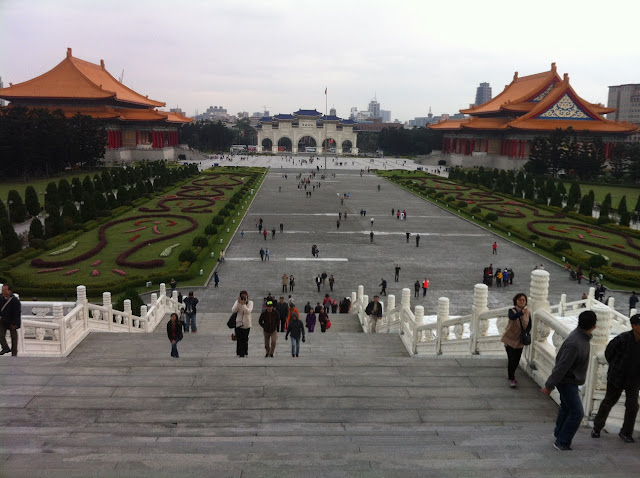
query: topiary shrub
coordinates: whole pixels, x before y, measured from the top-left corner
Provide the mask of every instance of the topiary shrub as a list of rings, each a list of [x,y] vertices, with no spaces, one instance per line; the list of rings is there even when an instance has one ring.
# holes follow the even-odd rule
[[[115,304],[113,305],[114,309],[122,311],[124,310],[124,300],[128,299],[131,300],[132,313],[135,315],[140,316],[141,306],[145,304],[134,287],[131,287],[124,291],[119,297]]]
[[[219,215],[222,216],[226,217],[230,216],[230,212],[228,210],[224,209],[220,211]]]
[[[195,262],[197,258],[197,254],[191,249],[184,249],[184,250],[180,252],[178,258],[180,262],[187,262],[191,263]]]
[[[608,263],[607,259],[603,256],[599,254],[595,254],[595,255],[590,256],[586,264],[590,267],[597,268],[599,267],[608,265]]]
[[[457,203],[457,207],[462,208],[466,208],[468,206],[467,202],[461,200]]]
[[[444,197],[445,193],[440,191],[436,193],[436,198],[440,198]]]
[[[211,236],[217,234],[217,227],[214,225],[210,224],[205,227],[205,234]]]
[[[472,208],[471,208],[470,212],[475,214],[481,212],[481,209],[479,207],[475,206]]]
[[[214,225],[222,225],[224,222],[224,217],[218,215],[214,217],[213,216],[212,223]]]
[[[531,234],[529,237],[530,240],[538,240],[539,238],[539,236],[535,234]]]
[[[485,220],[488,221],[497,221],[498,219],[498,215],[494,212],[490,212],[485,216]]]
[[[572,250],[571,244],[568,242],[564,240],[559,240],[557,241],[556,241],[553,247],[554,252],[555,251],[559,251]]]
[[[197,236],[193,238],[192,242],[192,246],[196,247],[200,247],[202,248],[207,247],[208,243],[208,241],[207,237],[203,236]]]

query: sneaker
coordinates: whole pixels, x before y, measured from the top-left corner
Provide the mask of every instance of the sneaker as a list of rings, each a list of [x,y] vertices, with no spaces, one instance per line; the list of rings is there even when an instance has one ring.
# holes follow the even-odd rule
[[[515,380],[510,380],[509,383],[510,388],[516,388],[517,384],[517,381]]]
[[[553,446],[556,449],[560,451],[571,451],[572,449],[569,445],[561,444],[560,442],[556,441]]]
[[[619,434],[620,438],[626,443],[635,443],[635,439],[630,435],[628,435],[624,433],[621,431]]]
[[[597,431],[594,427],[591,432],[591,437],[594,438],[600,438],[600,431]]]

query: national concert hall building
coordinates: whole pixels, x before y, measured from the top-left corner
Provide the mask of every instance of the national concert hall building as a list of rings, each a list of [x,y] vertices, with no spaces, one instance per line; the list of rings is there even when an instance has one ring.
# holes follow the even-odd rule
[[[470,117],[456,120],[447,120],[428,126],[433,130],[443,132],[442,153],[453,155],[452,164],[464,162],[465,167],[473,165],[474,161],[464,156],[492,156],[501,167],[515,167],[520,162],[528,160],[533,139],[540,136],[549,135],[557,129],[573,128],[579,138],[589,138],[600,137],[605,145],[605,157],[609,156],[615,143],[623,141],[639,129],[636,125],[626,122],[617,122],[606,119],[603,115],[616,110],[602,105],[590,103],[581,98],[571,87],[568,74],[561,78],[556,71],[556,66],[553,62],[549,71],[522,77],[516,71],[512,82],[498,95],[485,103],[459,111]]]
[[[178,126],[194,121],[178,113],[161,111],[155,108],[166,106],[164,102],[153,100],[130,89],[115,78],[107,71],[103,60],[96,64],[73,57],[71,48],[68,48],[66,57],[50,71],[30,80],[0,89],[0,98],[10,101],[9,107],[21,105],[30,108],[44,108],[52,111],[61,109],[65,116],[71,118],[78,113],[101,120],[108,133],[108,142],[105,157],[105,162],[139,160],[176,159],[178,142]]]

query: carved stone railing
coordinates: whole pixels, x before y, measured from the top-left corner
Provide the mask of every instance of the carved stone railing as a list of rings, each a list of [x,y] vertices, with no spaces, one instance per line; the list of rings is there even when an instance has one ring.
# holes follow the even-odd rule
[[[558,304],[552,305],[548,302],[549,282],[549,272],[542,270],[534,270],[531,275],[528,306],[532,319],[532,344],[524,349],[520,364],[521,368],[541,386],[545,383],[555,365],[558,350],[566,338],[576,327],[575,318],[584,310],[593,310],[599,319],[591,341],[591,358],[586,382],[580,390],[587,420],[592,420],[606,392],[606,378],[608,366],[603,354],[611,336],[630,330],[629,317],[614,310],[611,297],[608,306],[594,299],[594,288],[590,289],[586,299],[567,303],[564,293]],[[411,291],[403,288],[401,305],[396,306],[394,295],[388,296],[388,305],[377,325],[377,333],[398,333],[408,352],[413,356],[445,355],[450,356],[462,356],[479,355],[504,357],[506,366],[506,356],[501,339],[508,322],[508,307],[489,310],[488,305],[488,286],[478,283],[474,288],[473,302],[471,314],[454,317],[449,317],[449,298],[439,297],[436,316],[426,316],[423,306],[418,306],[412,311],[410,305]],[[353,293],[352,300],[364,331],[369,332],[369,318],[364,311],[368,301],[363,286],[359,286],[357,294]],[[624,413],[624,397],[610,414],[609,425],[620,427]],[[551,397],[559,403],[559,396],[555,390]]]
[[[111,295],[108,291],[103,294],[103,305],[88,303],[85,286],[77,286],[77,302],[21,301],[22,309],[22,325],[18,332],[18,347],[20,355],[29,356],[67,356],[91,331],[139,333],[144,332],[152,332],[168,313],[179,311],[179,304],[175,290],[172,297],[167,297],[165,284],[160,284],[160,294],[152,294],[150,306],[142,306],[140,317],[132,313],[130,300],[124,300],[124,311],[115,310],[112,305]]]

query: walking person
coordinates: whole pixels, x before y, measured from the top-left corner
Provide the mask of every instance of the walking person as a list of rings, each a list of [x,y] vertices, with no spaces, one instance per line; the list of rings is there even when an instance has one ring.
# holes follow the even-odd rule
[[[287,329],[285,340],[288,340],[289,334],[291,337],[292,357],[298,357],[300,348],[300,339],[305,343],[305,334],[304,327],[297,313],[292,314]],[[290,305],[297,312],[297,310],[293,304]]]
[[[637,308],[637,304],[639,299],[635,291],[632,291],[632,295],[629,298],[629,312],[630,314],[632,310]]]
[[[284,226],[282,222],[281,222],[279,226],[280,228],[280,232],[283,233]]]
[[[266,249],[265,250],[265,260],[268,261],[270,260],[270,252],[268,248]]]
[[[409,243],[410,236],[410,232],[406,232],[406,243]]]
[[[264,261],[265,252],[263,248],[261,248],[259,252],[261,259],[261,261]]]
[[[262,312],[259,318],[259,325],[263,328],[264,342],[266,353],[265,357],[273,357],[274,352],[277,344],[277,332],[280,325],[280,315],[276,309],[275,311],[273,301],[269,300],[266,303],[266,310]]]
[[[322,334],[323,333],[325,333],[327,329],[327,326],[329,321],[328,312],[324,311],[323,311],[319,314],[318,319],[318,321],[320,325]]]
[[[288,291],[287,288],[289,282],[289,278],[287,274],[285,272],[282,277],[282,291],[283,293]]]
[[[265,242],[267,239],[267,237],[268,233],[266,227],[263,231],[263,235]]]
[[[333,292],[333,288],[335,283],[335,280],[333,275],[330,275],[329,279],[330,291]]]
[[[399,281],[399,273],[401,269],[401,268],[397,263],[395,266],[395,270],[394,281],[397,282]]]
[[[320,288],[322,284],[322,281],[321,274],[318,274],[316,278],[315,277],[315,282],[317,287],[317,291],[320,292]]]
[[[374,233],[372,230],[369,235],[370,237],[370,241],[372,244],[374,237]]]
[[[167,332],[171,345],[171,357],[179,358],[179,354],[177,348],[177,343],[183,339],[183,325],[179,322],[177,313],[172,313],[169,320],[167,324]]]
[[[379,296],[375,295],[372,301],[369,302],[364,312],[369,316],[370,322],[370,333],[375,333],[377,326],[377,321],[382,317],[383,309],[383,305],[379,301]]]
[[[497,255],[497,242],[494,242],[492,246],[492,253],[493,255]]]
[[[415,239],[416,245],[416,247],[419,247],[420,237],[420,236],[421,235],[417,234]]]
[[[294,291],[295,281],[294,277],[295,276],[291,275],[289,277],[289,291],[292,292]]]
[[[246,357],[248,354],[248,343],[251,326],[252,325],[251,314],[254,306],[253,301],[249,300],[247,291],[243,290],[240,293],[238,298],[232,307],[232,312],[237,314],[236,319],[235,333],[236,337],[236,352],[238,357]]]
[[[170,283],[171,292],[171,296],[172,296],[174,291],[176,290],[177,284],[176,280],[173,278],[171,278]]]
[[[284,299],[284,297],[279,297],[279,303],[275,304],[275,308],[279,315],[280,321],[278,328],[278,332],[285,332],[286,328],[286,324],[289,314],[289,305]]]
[[[420,294],[419,295],[421,285],[420,284],[419,280],[415,280],[417,281],[414,284],[414,297],[418,298]]]
[[[196,307],[199,301],[194,295],[194,291],[190,291],[187,298],[184,299],[184,303],[186,318],[186,324],[185,331],[188,332],[191,328],[191,333],[197,333],[197,321],[196,323],[197,312]]]
[[[217,271],[215,271],[214,274],[214,288],[218,288],[219,286],[219,280],[220,282],[219,276]]]
[[[306,326],[309,332],[309,333],[313,333],[315,328],[317,316],[314,310],[311,310],[307,313],[306,318]]]
[[[638,401],[640,382],[640,314],[635,314],[630,318],[631,330],[620,334],[610,341],[605,350],[605,357],[610,365],[608,369],[606,394],[599,407],[591,434],[592,438],[599,438],[611,409],[618,401],[623,391],[625,392],[625,411],[623,425],[619,434],[620,438],[626,443],[635,443],[633,436],[634,427],[639,407]]]
[[[426,278],[425,278],[422,284],[423,292],[423,297],[425,297],[430,284],[429,280]]]
[[[554,448],[563,451],[572,450],[571,444],[584,416],[584,411],[578,388],[585,383],[589,361],[591,333],[596,327],[597,317],[593,311],[584,311],[579,315],[577,328],[566,338],[557,354],[555,367],[540,392],[550,395],[554,388],[558,389],[561,402],[554,431],[555,441]]]
[[[383,277],[379,286],[380,288],[381,286],[381,290],[379,294],[382,295],[386,296],[387,295],[386,292],[387,282]]]
[[[531,330],[531,324],[530,311],[526,308],[528,300],[524,293],[517,293],[513,299],[513,308],[509,309],[508,314],[509,321],[508,322],[501,340],[505,344],[505,348],[508,358],[508,374],[509,386],[516,389],[517,383],[515,376],[515,372],[518,367],[523,350],[524,345],[521,341],[522,332]]]
[[[17,296],[13,294],[12,286],[6,283],[2,285],[0,301],[0,346],[1,344],[0,356],[10,352],[12,356],[18,356],[18,334],[17,330],[21,328],[21,303]],[[7,331],[9,331],[11,340],[11,348],[9,348],[6,338]]]

